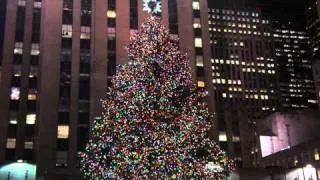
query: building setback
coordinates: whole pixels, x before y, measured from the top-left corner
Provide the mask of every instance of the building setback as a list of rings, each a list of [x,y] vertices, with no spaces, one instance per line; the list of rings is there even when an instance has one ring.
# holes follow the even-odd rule
[[[7,1],[6,10],[6,17],[3,56],[0,90],[0,164],[21,160],[37,164],[37,176],[47,179],[53,178],[74,177],[79,174],[79,165],[78,152],[83,151],[88,138],[90,123],[101,115],[101,108],[100,99],[103,98],[108,84],[115,73],[117,64],[123,64],[127,62],[127,54],[125,48],[129,41],[130,33],[135,32],[149,15],[143,11],[143,0],[107,0],[103,1],[81,0],[18,0],[16,1]],[[213,89],[210,76],[204,76],[211,72],[211,57],[208,21],[207,13],[208,9],[206,1],[194,0],[162,0],[162,11],[161,16],[165,25],[169,28],[173,38],[179,36],[180,49],[189,54],[190,64],[195,82],[201,87],[207,88],[210,108],[213,112],[214,106]]]

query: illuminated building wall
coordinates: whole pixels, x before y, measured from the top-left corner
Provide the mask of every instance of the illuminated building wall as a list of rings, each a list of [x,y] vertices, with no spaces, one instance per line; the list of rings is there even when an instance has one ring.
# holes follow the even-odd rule
[[[272,39],[272,31],[270,22],[262,18],[258,9],[234,9],[223,6],[218,7],[213,4],[209,9],[209,24],[211,51],[211,73],[212,83],[215,90],[216,111],[218,119],[217,125],[221,135],[226,134],[227,140],[220,139],[220,144],[228,150],[241,163],[245,166],[256,165],[256,160],[259,153],[259,148],[255,134],[255,125],[258,120],[268,114],[277,110],[278,102],[277,91],[278,87],[277,82],[277,64],[274,55],[274,47]],[[230,110],[229,115],[226,113]]]
[[[269,116],[263,120],[258,123],[260,139],[261,153],[262,157],[265,157],[287,149],[308,141],[314,138],[318,137],[318,131],[320,127],[320,122],[318,121],[319,113],[315,110],[296,110],[298,111],[287,113],[276,113]]]
[[[69,176],[77,175],[79,166],[78,152],[83,150],[89,135],[90,122],[101,115],[102,106],[99,99],[103,98],[112,76],[116,73],[116,65],[127,63],[127,55],[125,47],[128,43],[130,34],[136,32],[140,26],[149,15],[143,10],[143,0],[27,0],[9,1],[6,6],[7,11],[3,55],[0,90],[0,164],[15,161],[22,159],[37,165],[38,177],[58,177],[62,179]],[[162,12],[157,14],[163,18],[163,23],[168,27],[173,38],[179,36],[180,51],[188,53],[194,81],[200,87],[207,88],[210,107],[213,109],[214,103],[212,84],[206,75],[211,70],[210,61],[210,45],[207,10],[207,2],[198,0],[159,0],[162,4]],[[197,67],[197,63],[203,63],[203,67]]]

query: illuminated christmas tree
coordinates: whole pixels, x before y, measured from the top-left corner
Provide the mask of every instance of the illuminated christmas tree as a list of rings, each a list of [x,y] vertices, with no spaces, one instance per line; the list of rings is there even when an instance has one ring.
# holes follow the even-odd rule
[[[112,84],[107,93],[107,97],[103,102],[103,119],[94,121],[91,137],[84,153],[81,153],[82,173],[85,179],[142,179],[146,178],[155,179],[207,178],[220,179],[225,179],[234,168],[233,162],[227,158],[226,154],[209,137],[208,132],[212,125],[212,117],[208,111],[205,98],[206,94],[193,83],[186,55],[179,51],[177,41],[170,38],[168,30],[162,25],[160,19],[152,16],[143,24],[139,33],[131,37],[128,48],[128,64],[118,68],[117,74],[112,80]]]

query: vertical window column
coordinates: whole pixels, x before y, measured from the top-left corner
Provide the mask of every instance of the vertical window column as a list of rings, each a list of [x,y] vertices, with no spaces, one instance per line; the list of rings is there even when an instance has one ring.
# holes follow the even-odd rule
[[[68,163],[67,159],[68,159],[69,135],[70,111],[71,82],[71,72],[72,50],[72,40],[73,8],[73,0],[64,0],[63,4],[62,31],[61,45],[60,66],[60,74],[59,97],[59,101],[58,124],[57,130],[56,163],[56,167],[67,167]]]
[[[91,23],[87,22],[91,22],[92,2],[91,0],[81,0],[81,12],[82,12],[86,12],[86,19],[81,18],[81,24],[80,47],[80,63],[79,96],[78,98],[79,102],[78,116],[77,139],[77,151],[79,152],[84,151],[86,144],[88,140],[89,130],[90,106],[89,108],[90,96],[90,89],[91,85],[90,81],[91,71],[90,72],[91,64]],[[81,13],[81,17],[83,14]]]
[[[107,20],[108,29],[107,46],[107,70],[108,84],[112,83],[111,82],[111,76],[115,75],[116,71],[116,0],[108,0]]]
[[[192,3],[193,11],[194,37],[194,42],[195,52],[196,58],[195,56],[196,62],[196,73],[198,82],[197,83],[198,87],[203,88],[205,87],[204,76],[203,57],[203,50],[202,33],[201,29],[200,12],[200,1],[198,0],[194,0]]]
[[[9,119],[7,139],[6,148],[6,160],[15,160],[16,154],[17,131],[19,123],[19,116],[21,97],[21,79],[22,65],[24,42],[25,17],[26,13],[25,2],[21,2],[19,1],[17,10],[15,38],[14,57],[12,73],[11,86],[11,90],[9,95],[10,97],[10,106]]]

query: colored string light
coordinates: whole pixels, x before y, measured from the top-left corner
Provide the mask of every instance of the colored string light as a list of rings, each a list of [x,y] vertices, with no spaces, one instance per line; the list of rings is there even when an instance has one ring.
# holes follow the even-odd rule
[[[216,143],[208,138],[208,132],[211,128],[213,119],[208,110],[205,98],[206,93],[196,87],[192,80],[187,56],[179,51],[177,40],[171,39],[168,31],[161,23],[159,18],[151,16],[142,26],[138,34],[131,36],[130,43],[127,48],[129,64],[118,67],[117,74],[112,80],[112,84],[107,92],[107,97],[103,102],[103,118],[94,121],[91,137],[84,152],[80,154],[81,158],[81,171],[85,179],[158,179],[202,178],[225,179],[235,168],[233,161],[229,159]]]

